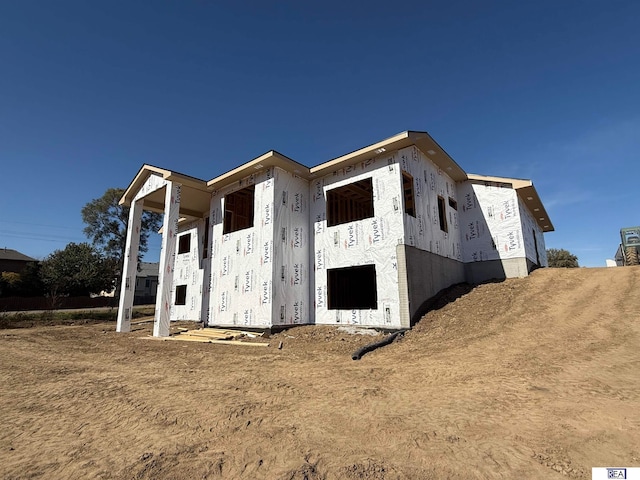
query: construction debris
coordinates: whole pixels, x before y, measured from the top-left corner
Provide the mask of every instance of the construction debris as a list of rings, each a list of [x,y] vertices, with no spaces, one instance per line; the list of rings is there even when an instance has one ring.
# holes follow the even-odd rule
[[[158,338],[162,340],[177,341],[188,341],[204,343],[212,343],[234,345],[261,346],[264,347],[269,346],[269,343],[259,342],[247,342],[238,340],[244,337],[255,338],[262,336],[264,334],[257,332],[251,332],[236,330],[229,330],[214,328],[203,328],[191,330],[184,328],[178,327],[179,331],[171,336]]]

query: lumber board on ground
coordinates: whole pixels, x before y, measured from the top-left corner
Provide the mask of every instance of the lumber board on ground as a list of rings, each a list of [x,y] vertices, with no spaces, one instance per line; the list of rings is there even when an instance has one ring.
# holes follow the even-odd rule
[[[209,334],[202,334],[195,332],[183,332],[179,334],[182,337],[195,337],[199,338],[218,339],[230,340],[235,338],[231,335],[217,334],[213,335]]]
[[[141,339],[151,340],[166,341],[190,341],[202,343],[210,343],[232,345],[254,346],[257,347],[268,347],[269,343],[246,342],[234,340],[224,340],[211,338],[197,337],[191,337],[185,336],[180,339],[180,334],[176,336],[162,337],[145,336],[147,337],[138,337]]]
[[[152,316],[150,317],[143,317],[142,319],[134,321],[131,321],[130,324],[133,325],[139,324],[152,322],[154,321],[154,317]]]

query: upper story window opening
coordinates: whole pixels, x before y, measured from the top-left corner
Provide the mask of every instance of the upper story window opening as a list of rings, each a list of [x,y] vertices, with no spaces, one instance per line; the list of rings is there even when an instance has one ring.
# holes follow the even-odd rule
[[[334,188],[327,191],[327,200],[326,204],[327,212],[327,226],[333,226],[373,217],[374,216],[373,195],[373,183],[371,177],[342,186]]]
[[[224,218],[223,233],[226,234],[248,228],[253,227],[254,223],[254,215],[255,185],[250,186],[229,194],[224,197]]]

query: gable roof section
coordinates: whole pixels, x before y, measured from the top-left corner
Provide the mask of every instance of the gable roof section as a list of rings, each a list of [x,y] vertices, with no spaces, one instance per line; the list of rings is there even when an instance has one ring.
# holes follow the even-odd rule
[[[209,194],[205,180],[200,179],[177,172],[164,169],[151,165],[145,164],[140,169],[126,190],[119,202],[121,205],[130,206],[135,196],[148,178],[152,175],[158,175],[166,180],[182,184],[181,192],[180,211],[180,215],[184,217],[195,218],[201,218],[209,211]],[[155,191],[144,197],[143,201],[144,209],[161,213],[164,211],[164,196],[163,189]]]
[[[362,148],[310,168],[272,149],[260,156],[208,181],[203,180],[177,172],[146,164],[142,166],[120,200],[120,204],[130,206],[136,194],[150,175],[160,175],[163,179],[180,183],[182,187],[180,212],[181,216],[191,218],[202,218],[209,209],[208,197],[211,192],[222,188],[267,168],[278,167],[308,180],[326,175],[339,169],[414,145],[437,166],[456,182],[492,182],[509,184],[518,194],[528,208],[544,233],[555,230],[532,182],[529,180],[467,174],[452,158],[427,132],[417,131],[405,131],[376,143]],[[161,189],[144,198],[144,209],[163,213],[164,196]]]
[[[15,250],[4,247],[5,248],[0,248],[0,260],[24,261],[27,262],[36,262],[37,260],[21,253]]]
[[[370,159],[377,156],[413,145],[417,146],[423,154],[449,175],[455,181],[462,181],[467,179],[467,175],[463,170],[435,141],[427,132],[406,131],[389,138],[326,162],[311,168],[310,172],[312,177],[323,176],[337,169]]]
[[[276,166],[306,179],[309,179],[309,168],[276,151],[272,150],[256,158],[207,182],[207,187],[212,191],[228,185],[268,168]]]
[[[509,178],[468,174],[467,177],[472,183],[485,182],[500,183],[509,184],[514,189],[528,209],[538,225],[543,232],[547,232],[554,231],[554,227],[538,194],[531,180]]]

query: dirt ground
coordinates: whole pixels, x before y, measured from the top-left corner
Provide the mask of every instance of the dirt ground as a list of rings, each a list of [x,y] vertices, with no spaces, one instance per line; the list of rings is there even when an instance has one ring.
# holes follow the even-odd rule
[[[399,340],[353,361],[350,353],[377,337],[352,334],[329,327],[299,327],[271,336],[269,348],[145,340],[152,324],[140,324],[129,334],[116,334],[114,323],[95,323],[0,330],[0,478],[197,479],[302,479],[591,478],[591,466],[640,466],[640,267],[604,269],[543,269],[526,278],[451,290],[443,307],[428,313],[416,327]]]

